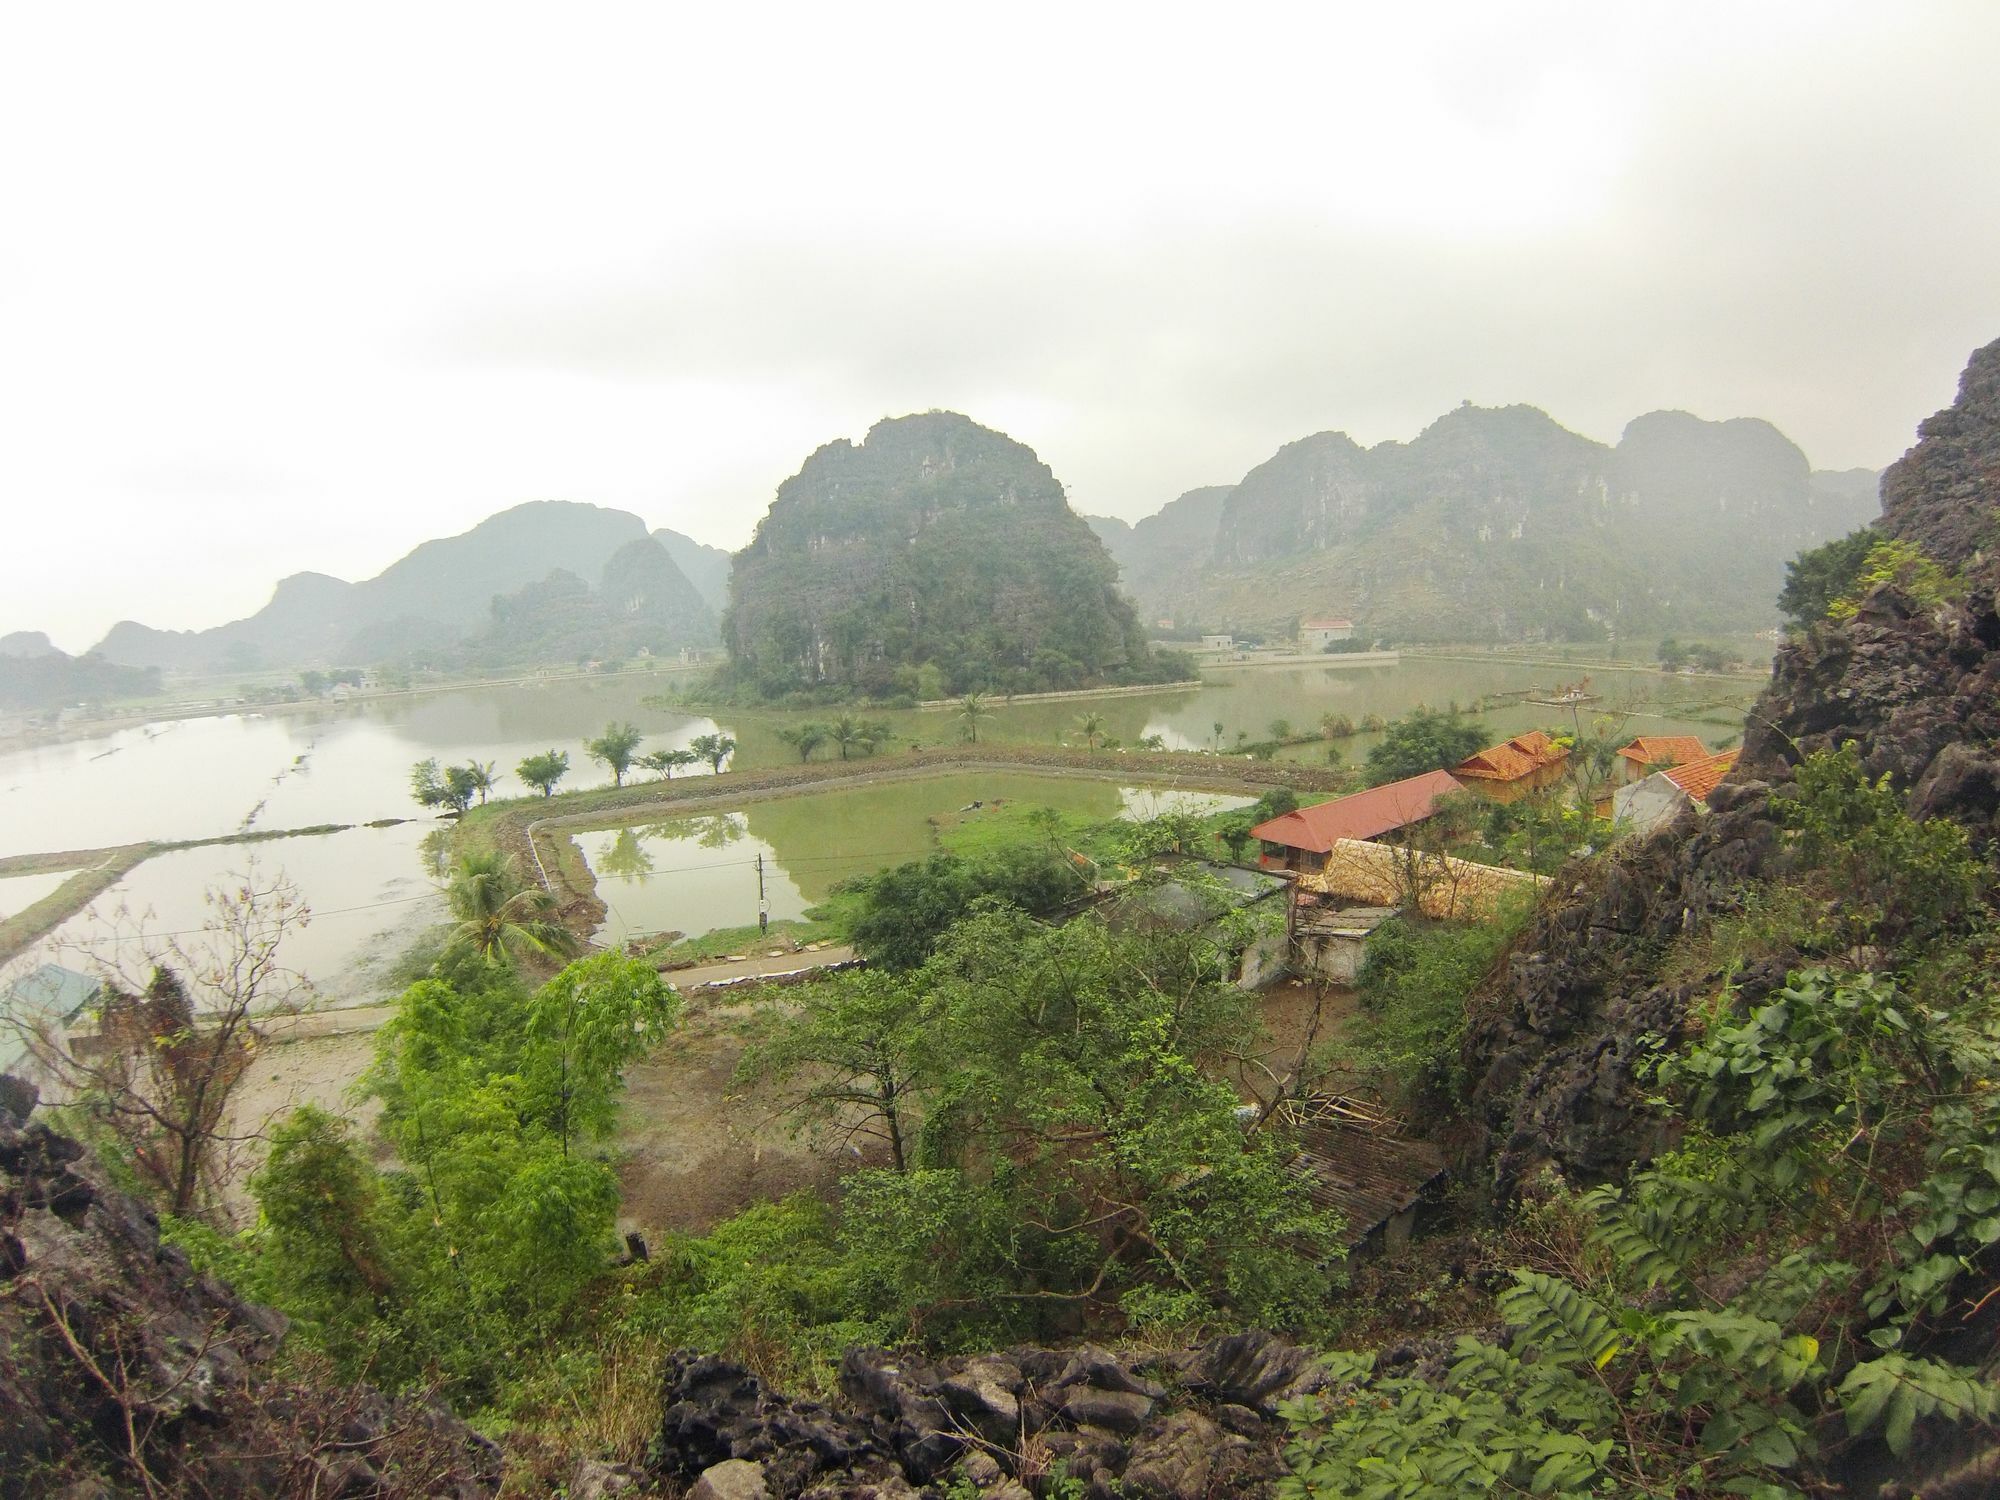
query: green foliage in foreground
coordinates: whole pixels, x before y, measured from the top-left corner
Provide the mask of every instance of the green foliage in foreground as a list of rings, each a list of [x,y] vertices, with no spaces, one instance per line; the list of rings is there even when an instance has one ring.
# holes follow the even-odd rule
[[[378,1041],[377,1087],[385,1102],[384,1127],[402,1166],[381,1172],[344,1122],[310,1106],[287,1117],[274,1131],[269,1158],[250,1183],[261,1212],[255,1229],[234,1242],[181,1225],[176,1233],[198,1259],[289,1313],[301,1338],[328,1353],[343,1376],[397,1388],[438,1380],[461,1410],[479,1409],[507,1382],[511,1357],[558,1336],[609,1264],[618,1187],[610,1165],[592,1150],[607,1136],[625,1067],[674,1018],[674,995],[645,964],[606,953],[574,963],[532,993],[503,968],[467,963],[411,986]]]
[[[1309,1326],[1321,1312],[1339,1260],[1339,1223],[1315,1209],[1283,1171],[1281,1154],[1260,1136],[1244,1137],[1233,1091],[1207,1076],[1202,1064],[1250,1042],[1255,1024],[1247,997],[1226,982],[1215,946],[1197,935],[1118,932],[1093,915],[1050,928],[1015,910],[993,909],[955,925],[919,970],[840,976],[765,1014],[762,1041],[745,1057],[744,1080],[769,1079],[809,1124],[850,1125],[891,1145],[891,1170],[862,1170],[844,1180],[839,1215],[817,1222],[790,1211],[787,1253],[839,1277],[838,1294],[767,1296],[780,1268],[688,1246],[686,1295],[697,1306],[732,1308],[734,1349],[783,1350],[803,1370],[831,1345],[817,1319],[859,1320],[888,1335],[961,1345],[1040,1335],[1103,1319],[1180,1327],[1224,1316],[1235,1325]]]
[[[1377,1376],[1367,1356],[1335,1355],[1333,1393],[1292,1404],[1287,1500],[1390,1500],[1520,1493],[1671,1497],[1744,1494],[1776,1500],[1825,1492],[1823,1439],[1833,1422],[1903,1457],[1919,1440],[1919,1424],[2000,1421],[2000,1392],[1982,1374],[1929,1357],[1935,1336],[1961,1327],[1986,1289],[2000,1232],[2000,1020],[1979,871],[1958,827],[1912,820],[1885,783],[1864,777],[1852,746],[1807,758],[1780,816],[1803,866],[1800,877],[1814,913],[1791,937],[1804,947],[1898,966],[1900,973],[1808,966],[1754,1006],[1691,1018],[1692,1042],[1656,1057],[1662,1104],[1684,1122],[1684,1146],[1618,1187],[1574,1199],[1559,1187],[1544,1213],[1570,1216],[1578,1247],[1548,1268],[1520,1269],[1497,1305],[1511,1332],[1504,1345],[1463,1337],[1443,1381]]]

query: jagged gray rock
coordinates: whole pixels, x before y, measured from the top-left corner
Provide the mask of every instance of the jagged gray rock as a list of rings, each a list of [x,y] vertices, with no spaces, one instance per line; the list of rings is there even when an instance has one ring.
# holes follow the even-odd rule
[[[0,1076],[0,1276],[10,1292],[0,1303],[0,1481],[0,1498],[39,1496],[65,1487],[73,1494],[139,1492],[134,1463],[142,1461],[161,1492],[233,1497],[312,1493],[357,1497],[490,1495],[499,1487],[499,1449],[432,1403],[390,1399],[368,1387],[335,1385],[274,1373],[270,1362],[286,1331],[286,1320],[193,1269],[181,1251],[161,1241],[157,1218],[139,1201],[106,1185],[82,1145],[29,1118],[37,1099],[32,1084]],[[138,1439],[126,1438],[125,1410],[133,1412]]]

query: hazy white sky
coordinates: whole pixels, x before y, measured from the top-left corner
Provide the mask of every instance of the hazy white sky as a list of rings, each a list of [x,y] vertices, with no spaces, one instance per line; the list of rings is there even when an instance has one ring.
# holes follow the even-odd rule
[[[1650,408],[1771,418],[1822,467],[1885,464],[1950,395],[1967,352],[2000,334],[2000,5],[1942,3],[1266,5],[202,5],[6,5],[0,25],[0,629],[41,629],[81,651],[118,617],[195,628],[252,612],[291,571],[369,576],[411,547],[527,498],[594,500],[733,548],[812,448],[911,409],[958,408],[1035,446],[1083,510],[1138,518],[1192,485],[1232,481],[1288,439],[1336,427],[1365,442],[1408,437],[1457,401],[1532,403],[1601,440]]]

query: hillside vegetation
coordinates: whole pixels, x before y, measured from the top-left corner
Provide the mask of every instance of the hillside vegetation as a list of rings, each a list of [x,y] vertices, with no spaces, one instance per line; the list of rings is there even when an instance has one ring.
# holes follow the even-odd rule
[[[749,546],[736,555],[724,628],[732,680],[766,697],[826,686],[883,698],[901,693],[927,698],[992,688],[1012,692],[1173,679],[1186,668],[1152,656],[1131,605],[1117,590],[1115,565],[1087,523],[1070,510],[1055,475],[1026,446],[954,413],[935,412],[879,422],[859,446],[841,439],[818,450],[780,490]]]

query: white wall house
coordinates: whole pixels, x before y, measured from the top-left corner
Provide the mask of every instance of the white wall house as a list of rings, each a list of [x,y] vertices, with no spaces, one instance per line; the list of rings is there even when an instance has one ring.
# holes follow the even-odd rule
[[[1323,651],[1329,644],[1351,640],[1355,631],[1351,620],[1336,618],[1302,620],[1299,633],[1301,646],[1308,651]]]

